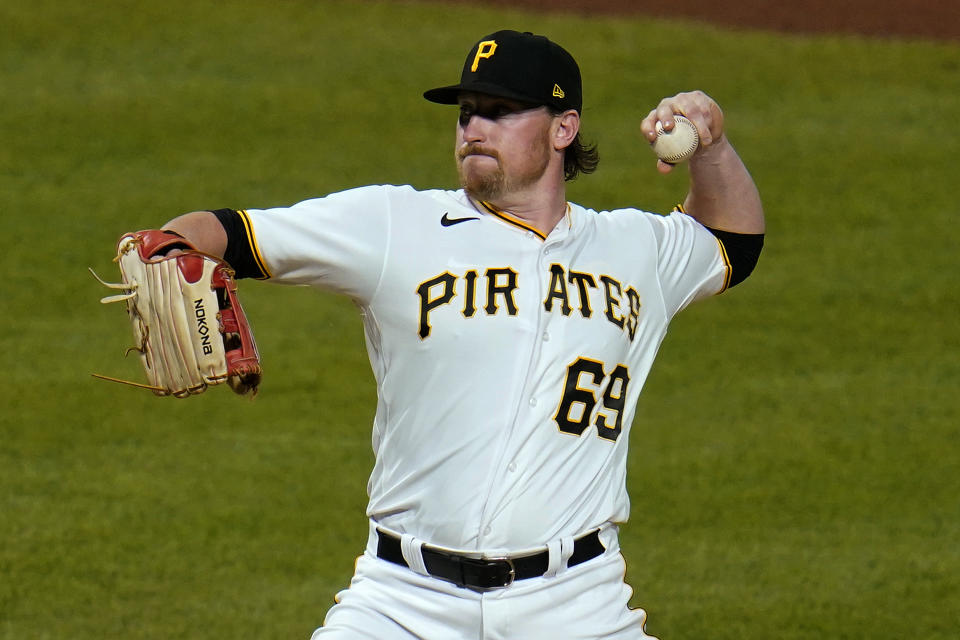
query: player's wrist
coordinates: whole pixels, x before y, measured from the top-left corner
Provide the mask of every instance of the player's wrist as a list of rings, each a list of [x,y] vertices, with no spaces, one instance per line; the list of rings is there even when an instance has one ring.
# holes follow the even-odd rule
[[[734,152],[731,144],[725,134],[724,132],[712,140],[710,144],[706,145],[702,144],[701,145],[691,159],[691,165],[700,159],[700,161],[713,159],[718,160]]]

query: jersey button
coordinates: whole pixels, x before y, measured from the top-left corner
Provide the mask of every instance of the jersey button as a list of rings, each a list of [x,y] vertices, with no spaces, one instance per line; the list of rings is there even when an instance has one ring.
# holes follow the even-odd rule
[[[544,331],[542,335],[542,340],[547,343],[550,339],[550,335],[548,331]]]
[[[537,405],[537,400],[535,397],[531,397],[529,401],[530,406],[532,407],[536,407]]]
[[[511,462],[508,466],[507,468],[509,472],[514,473],[512,472],[516,472],[517,468],[517,466],[515,462]]]

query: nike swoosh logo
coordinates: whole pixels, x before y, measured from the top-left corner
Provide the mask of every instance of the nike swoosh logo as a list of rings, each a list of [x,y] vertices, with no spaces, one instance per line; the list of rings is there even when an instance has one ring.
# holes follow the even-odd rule
[[[479,220],[479,218],[475,217],[450,218],[447,212],[445,212],[442,217],[440,222],[443,227],[448,227],[464,222],[474,220]]]

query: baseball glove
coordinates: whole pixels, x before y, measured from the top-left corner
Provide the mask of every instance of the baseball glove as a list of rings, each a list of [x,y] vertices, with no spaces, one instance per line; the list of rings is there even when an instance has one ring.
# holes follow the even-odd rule
[[[104,304],[125,300],[135,343],[128,351],[137,351],[150,384],[144,385],[98,375],[97,377],[147,388],[159,396],[185,397],[203,392],[210,386],[226,383],[238,394],[256,393],[262,374],[259,356],[252,332],[238,299],[234,272],[224,261],[198,251],[181,236],[173,231],[147,230],[124,234],[118,242],[116,261],[119,265],[123,282],[111,285],[93,274],[104,285],[125,292],[103,298]]]

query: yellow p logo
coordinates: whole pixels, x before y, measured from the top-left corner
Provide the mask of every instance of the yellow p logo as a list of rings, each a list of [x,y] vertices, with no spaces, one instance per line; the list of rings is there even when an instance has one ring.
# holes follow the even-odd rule
[[[488,40],[480,43],[471,67],[472,73],[477,71],[480,60],[492,57],[497,47],[496,41],[492,40]]]

